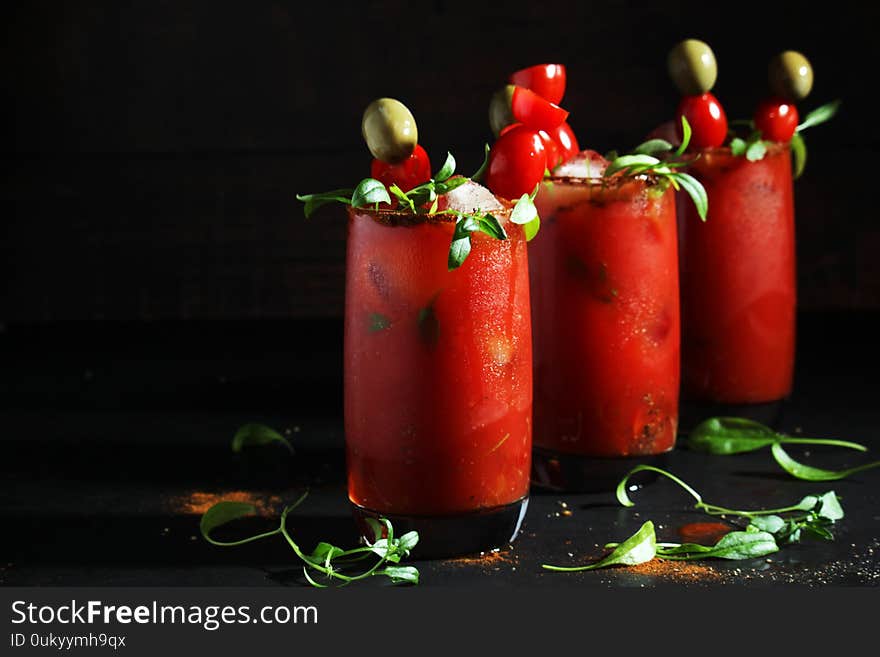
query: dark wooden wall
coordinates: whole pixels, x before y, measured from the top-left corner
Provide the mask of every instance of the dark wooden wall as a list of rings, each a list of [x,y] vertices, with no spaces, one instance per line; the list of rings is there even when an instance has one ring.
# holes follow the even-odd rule
[[[371,98],[390,94],[408,103],[419,121],[421,141],[436,162],[451,149],[467,171],[477,165],[488,131],[485,108],[490,94],[516,67],[556,60],[569,66],[569,89],[564,102],[583,145],[602,150],[632,146],[653,126],[671,116],[677,98],[665,74],[665,53],[676,40],[693,35],[712,43],[721,65],[716,91],[731,117],[747,117],[764,90],[766,60],[784,48],[802,49],[812,59],[816,73],[814,92],[802,110],[839,96],[846,102],[838,120],[807,135],[811,155],[807,173],[797,184],[801,302],[804,308],[880,308],[880,244],[875,177],[878,125],[875,105],[878,11],[875,3],[834,3],[813,9],[806,3],[634,2],[625,0],[485,3],[389,1],[370,3],[252,1],[232,3],[159,0],[151,2],[34,2],[4,4],[0,10],[7,32],[2,55],[2,95],[7,112],[0,238],[0,322],[43,322],[76,319],[153,319],[341,316],[343,294],[344,220],[331,209],[307,223],[293,194],[351,184],[367,173],[369,156],[358,134],[360,114]]]

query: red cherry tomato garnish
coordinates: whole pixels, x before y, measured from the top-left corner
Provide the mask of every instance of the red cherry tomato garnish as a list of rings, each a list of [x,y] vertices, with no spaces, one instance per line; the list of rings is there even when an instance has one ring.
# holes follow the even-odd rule
[[[405,160],[398,164],[389,164],[373,158],[371,165],[371,176],[383,183],[386,187],[397,184],[403,191],[407,191],[431,179],[431,167],[427,152],[417,144],[412,154]]]
[[[541,64],[516,71],[509,78],[510,83],[522,87],[529,89],[551,103],[558,104],[564,95],[566,83],[566,70],[564,66],[559,64]]]
[[[689,148],[696,149],[708,148],[720,146],[725,140],[728,130],[728,123],[723,109],[712,93],[707,92],[701,95],[683,97],[678,107],[677,114],[676,129],[680,139],[682,135],[681,116],[685,117],[690,125],[692,132]]]
[[[557,143],[546,131],[540,130],[538,133],[545,148],[546,160],[546,167],[551,170],[561,163],[562,159],[562,154],[560,146]]]
[[[499,137],[503,135],[511,130],[515,128],[524,125],[520,123],[512,123],[502,128],[499,134]]]
[[[755,113],[754,118],[755,127],[760,130],[764,139],[779,142],[787,142],[791,140],[799,121],[796,106],[780,98],[769,98],[760,103]]]
[[[486,176],[486,184],[493,193],[508,199],[517,199],[525,193],[531,193],[543,178],[547,165],[545,148],[539,133],[526,126],[518,126],[502,134],[491,148]]]
[[[543,98],[534,92],[524,87],[515,87],[511,99],[511,110],[515,120],[537,130],[544,130],[548,133],[567,119],[569,112]]]
[[[580,151],[579,143],[573,131],[567,122],[564,122],[556,128],[548,132],[551,138],[555,141],[559,148],[560,163],[564,163]]]

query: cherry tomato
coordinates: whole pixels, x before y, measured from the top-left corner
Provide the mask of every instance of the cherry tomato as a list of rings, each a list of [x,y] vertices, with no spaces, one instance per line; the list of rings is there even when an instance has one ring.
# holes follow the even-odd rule
[[[760,103],[755,113],[754,118],[755,127],[760,130],[764,139],[779,142],[788,142],[792,138],[799,121],[798,113],[795,105],[780,98],[768,98]]]
[[[546,160],[546,167],[551,170],[561,163],[562,159],[561,149],[558,143],[544,130],[540,130],[538,133],[545,148]]]
[[[509,79],[510,83],[531,90],[551,103],[558,104],[564,95],[566,83],[566,70],[564,66],[559,64],[541,64],[522,69],[512,74]]]
[[[494,144],[491,149],[486,176],[486,184],[493,193],[508,199],[517,199],[525,193],[531,193],[543,178],[547,165],[546,151],[542,139],[538,132],[526,126],[519,126],[505,132]]]
[[[387,186],[397,184],[403,191],[407,191],[431,179],[431,167],[427,152],[417,144],[412,154],[400,164],[389,164],[374,158],[371,164],[371,176]]]
[[[534,92],[523,87],[515,87],[511,97],[511,111],[515,120],[537,130],[551,131],[567,119],[569,112],[543,98]]]
[[[498,136],[500,136],[499,137],[506,133],[515,128],[524,125],[520,123],[512,123],[502,128]]]
[[[559,148],[559,153],[560,163],[568,161],[572,157],[580,151],[579,143],[573,131],[567,122],[563,122],[556,128],[548,132],[551,138],[555,141]],[[550,161],[548,156],[548,162]]]
[[[680,140],[682,136],[681,116],[685,117],[690,125],[692,132],[690,144],[690,149],[700,149],[720,146],[725,140],[728,132],[728,122],[723,109],[715,97],[710,92],[699,95],[683,97],[678,107],[676,118],[676,129]]]

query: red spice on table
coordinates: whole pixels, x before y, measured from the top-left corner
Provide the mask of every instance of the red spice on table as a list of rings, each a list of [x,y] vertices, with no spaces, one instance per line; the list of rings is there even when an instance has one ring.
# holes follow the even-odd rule
[[[193,491],[186,495],[176,496],[166,501],[166,505],[175,513],[184,514],[201,515],[219,501],[231,501],[247,503],[255,506],[258,514],[265,514],[282,503],[278,495],[269,495],[259,492],[235,490],[217,492]]]
[[[734,529],[726,524],[718,522],[694,522],[678,528],[678,532],[683,542],[690,543],[696,543],[706,545],[713,545],[725,535]]]
[[[707,565],[693,562],[675,561],[669,561],[656,558],[642,564],[626,567],[627,571],[637,574],[668,579],[681,582],[714,581],[720,580],[723,576],[722,572],[718,571]]]

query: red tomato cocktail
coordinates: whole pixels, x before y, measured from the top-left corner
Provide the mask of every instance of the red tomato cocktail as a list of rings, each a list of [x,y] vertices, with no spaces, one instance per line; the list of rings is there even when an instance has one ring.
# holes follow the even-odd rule
[[[345,322],[345,424],[349,496],[358,516],[387,516],[399,532],[415,527],[420,533],[419,553],[451,554],[489,548],[512,540],[524,513],[530,484],[532,383],[527,246],[522,227],[508,222],[509,210],[495,214],[509,236],[503,241],[475,233],[469,257],[457,270],[447,271],[447,259],[454,228],[453,218],[359,209],[349,209]]]
[[[616,460],[627,467],[632,463],[624,457],[644,457],[669,451],[675,443],[679,386],[680,334],[677,237],[674,190],[667,184],[652,177],[615,177],[590,179],[553,178],[542,185],[535,201],[542,219],[541,234],[530,244],[535,370],[535,409],[536,481],[549,486],[568,489],[589,488],[600,482],[580,481],[574,470],[558,463],[572,457],[592,462],[587,470],[601,474],[592,459]]]
[[[769,145],[765,158],[752,162],[723,148],[702,151],[689,170],[705,186],[709,200],[708,221],[702,222],[687,202],[681,202],[682,369],[683,395],[689,399],[730,404],[768,402],[781,399],[791,392],[795,345],[795,253],[792,178],[789,150],[786,144]]]

